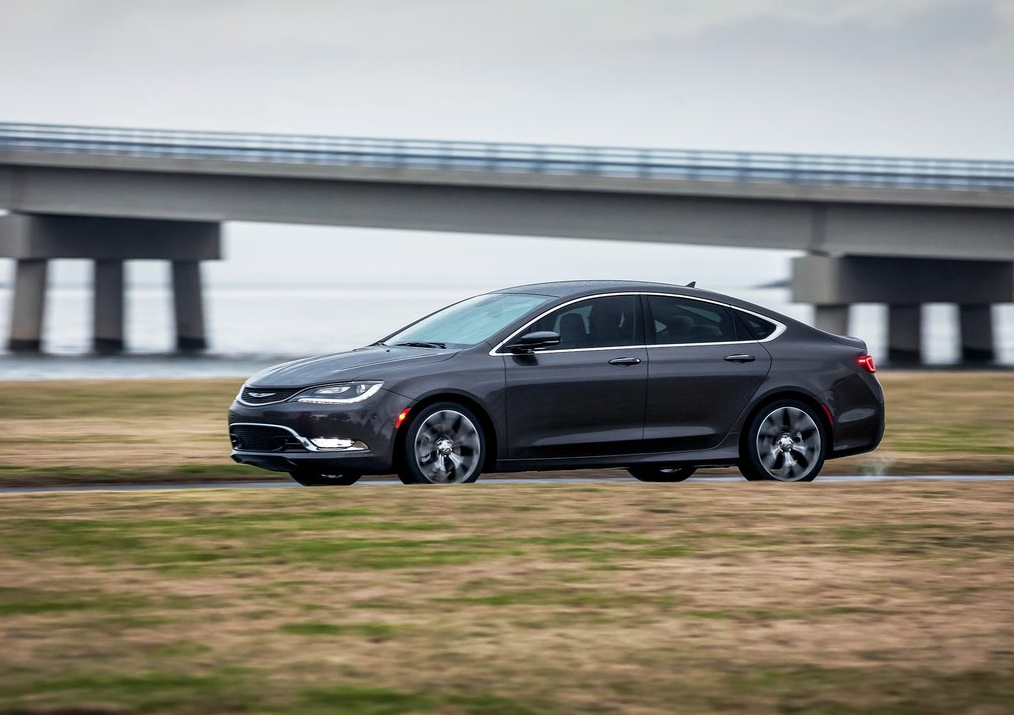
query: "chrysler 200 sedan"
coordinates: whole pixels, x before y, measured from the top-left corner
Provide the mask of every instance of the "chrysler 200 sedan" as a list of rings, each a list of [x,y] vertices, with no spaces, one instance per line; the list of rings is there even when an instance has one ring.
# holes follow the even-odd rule
[[[476,296],[444,308],[371,345],[344,353],[303,359],[269,368],[246,381],[228,413],[234,461],[286,473],[302,485],[347,485],[367,474],[396,474],[406,483],[472,483],[484,472],[621,467],[641,481],[677,482],[701,468],[734,465],[750,480],[809,481],[817,477],[825,460],[875,450],[884,432],[884,401],[871,356],[862,340],[829,334],[767,309],[731,297],[694,288],[641,282],[583,281],[527,285]]]

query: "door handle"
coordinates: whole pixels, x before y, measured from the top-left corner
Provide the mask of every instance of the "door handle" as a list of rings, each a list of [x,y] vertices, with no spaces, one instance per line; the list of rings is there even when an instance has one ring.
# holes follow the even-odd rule
[[[625,357],[623,358],[615,358],[608,361],[609,364],[614,365],[628,366],[640,364],[641,360],[635,357]]]
[[[755,357],[753,355],[745,354],[734,354],[734,355],[725,356],[724,360],[730,362],[742,363],[746,363],[755,361]]]

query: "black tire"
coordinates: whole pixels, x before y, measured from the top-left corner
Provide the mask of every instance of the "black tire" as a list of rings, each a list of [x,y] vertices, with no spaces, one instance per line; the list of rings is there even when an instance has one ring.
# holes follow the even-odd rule
[[[345,486],[352,485],[360,479],[361,475],[353,473],[323,473],[304,471],[293,471],[288,473],[295,481],[304,486]]]
[[[746,431],[738,467],[743,476],[752,481],[769,480],[791,482],[801,482],[812,481],[819,473],[825,460],[827,448],[827,437],[825,428],[820,418],[811,407],[797,400],[783,399],[767,405],[754,416]]]
[[[454,402],[441,402],[427,406],[413,416],[405,434],[402,457],[404,466],[399,475],[404,483],[425,484],[475,483],[481,473],[486,455],[486,441],[481,422],[468,408]]]
[[[694,467],[671,467],[648,465],[636,465],[627,468],[627,471],[634,477],[640,481],[647,482],[682,482],[694,474],[696,470]]]

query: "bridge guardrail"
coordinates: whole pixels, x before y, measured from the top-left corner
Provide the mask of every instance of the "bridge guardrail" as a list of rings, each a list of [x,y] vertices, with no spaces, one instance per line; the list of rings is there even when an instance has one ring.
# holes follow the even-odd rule
[[[628,178],[777,183],[956,190],[1014,190],[1014,162],[1000,161],[748,152],[708,151],[457,141],[444,141],[163,130],[14,123],[0,123],[0,150],[32,150],[57,153],[203,159],[223,161],[429,169],[567,175],[587,175]]]

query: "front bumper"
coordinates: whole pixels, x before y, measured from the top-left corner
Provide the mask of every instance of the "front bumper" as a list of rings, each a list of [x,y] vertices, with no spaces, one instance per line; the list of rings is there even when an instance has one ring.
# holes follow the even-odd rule
[[[314,405],[287,401],[258,407],[235,401],[228,412],[230,438],[233,443],[232,460],[273,471],[356,472],[366,474],[382,474],[393,472],[397,416],[411,404],[407,398],[382,389],[375,396],[364,402],[345,405]],[[339,444],[333,448],[321,447],[320,444]],[[328,443],[320,440],[341,440]]]

